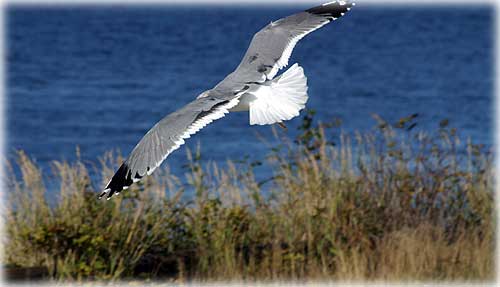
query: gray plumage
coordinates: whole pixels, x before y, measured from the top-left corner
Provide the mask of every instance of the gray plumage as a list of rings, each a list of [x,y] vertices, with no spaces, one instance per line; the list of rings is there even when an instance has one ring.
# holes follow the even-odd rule
[[[340,1],[312,8],[303,12],[292,15],[269,24],[255,34],[241,62],[234,72],[230,74],[213,89],[212,91],[218,95],[223,95],[232,92],[237,91],[249,83],[260,83],[273,79],[279,69],[283,68],[288,64],[288,60],[295,45],[299,40],[311,32],[323,26],[331,21],[339,18],[351,8],[354,4]]]
[[[212,121],[222,117],[232,108],[237,105],[240,97],[253,86],[265,83],[273,79],[280,69],[288,65],[288,60],[296,43],[307,34],[344,15],[355,4],[341,1],[324,4],[287,17],[271,23],[255,34],[241,62],[234,72],[229,75],[212,89],[201,94],[197,99],[175,112],[165,117],[147,132],[115,174],[99,197],[100,198],[107,194],[107,199],[129,187],[132,183],[153,172],[170,153],[184,143],[184,140]]]

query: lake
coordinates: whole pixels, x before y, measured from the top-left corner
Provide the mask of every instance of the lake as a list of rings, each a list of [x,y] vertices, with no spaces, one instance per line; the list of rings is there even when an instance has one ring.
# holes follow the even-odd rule
[[[23,149],[46,170],[52,160],[75,159],[75,150],[78,145],[85,162],[92,163],[106,151],[118,149],[127,155],[148,129],[164,116],[192,100],[203,91],[212,88],[238,65],[254,33],[272,21],[307,8],[303,6],[192,6],[52,6],[10,6],[6,10],[6,81],[7,157],[12,158],[16,149]],[[435,130],[441,119],[448,119],[463,137],[471,137],[475,143],[493,144],[494,93],[494,8],[490,6],[367,6],[357,5],[343,18],[309,35],[296,46],[289,63],[301,63],[308,78],[309,94],[308,108],[316,110],[318,119],[325,121],[341,118],[343,132],[372,130],[376,123],[369,115],[376,113],[391,121],[418,112],[417,130]],[[254,159],[263,159],[270,150],[256,135],[273,142],[269,126],[248,126],[248,113],[233,113],[207,127],[189,140],[186,146],[193,148],[200,142],[204,161],[212,160],[218,162],[250,155]],[[167,162],[175,173],[182,173],[182,166],[187,163],[185,146],[168,157]],[[300,116],[288,122],[288,134],[293,138],[301,121]]]

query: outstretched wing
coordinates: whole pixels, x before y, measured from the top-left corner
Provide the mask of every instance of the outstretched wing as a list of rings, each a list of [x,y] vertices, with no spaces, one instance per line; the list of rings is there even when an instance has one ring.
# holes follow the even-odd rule
[[[223,93],[239,90],[245,85],[251,83],[260,83],[273,78],[278,72],[282,68],[288,65],[288,61],[294,48],[298,41],[308,34],[341,17],[356,4],[343,1],[335,1],[312,8],[300,13],[295,14],[271,23],[255,34],[251,42],[247,51],[237,69],[216,86],[214,90]]]
[[[116,172],[99,197],[100,199],[107,194],[107,199],[127,188],[133,183],[138,181],[146,175],[150,175],[163,161],[172,152],[184,144],[184,140],[188,138],[213,121],[223,117],[233,107],[237,104],[240,96],[236,95],[230,98],[223,99],[210,96],[197,99],[179,110],[167,116],[160,121],[151,129],[147,133],[136,146],[129,156]]]
[[[290,16],[271,23],[255,34],[246,53],[237,69],[211,90],[208,96],[199,98],[161,120],[143,137],[126,160],[120,167],[99,197],[107,196],[108,200],[114,194],[118,193],[143,177],[152,173],[170,153],[184,143],[184,139],[188,138],[212,121],[221,118],[230,109],[238,104],[239,97],[247,89],[251,83],[261,83],[274,77],[280,69],[286,66],[292,51],[298,41],[311,32],[344,15],[355,4],[342,1],[337,1],[324,4]]]

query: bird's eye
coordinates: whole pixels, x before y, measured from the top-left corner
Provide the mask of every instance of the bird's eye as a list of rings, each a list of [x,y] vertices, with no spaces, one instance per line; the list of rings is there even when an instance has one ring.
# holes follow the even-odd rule
[[[205,92],[201,93],[197,98],[198,99],[203,98],[208,96],[209,95]]]

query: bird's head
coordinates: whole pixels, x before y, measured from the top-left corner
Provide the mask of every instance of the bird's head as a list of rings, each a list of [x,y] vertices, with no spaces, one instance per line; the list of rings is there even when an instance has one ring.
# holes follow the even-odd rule
[[[205,91],[199,95],[198,94],[197,99],[204,98],[208,96],[209,94],[209,90],[208,90],[206,91]]]

